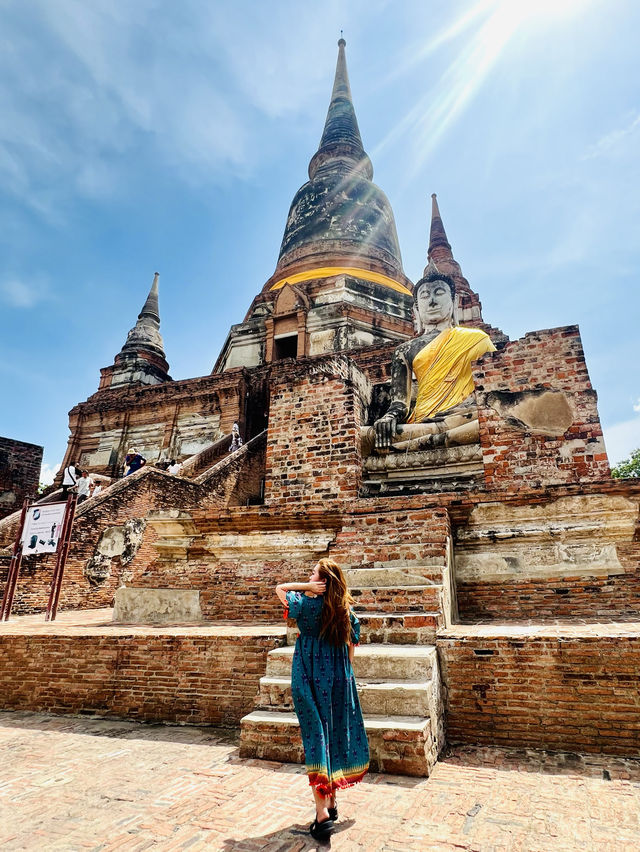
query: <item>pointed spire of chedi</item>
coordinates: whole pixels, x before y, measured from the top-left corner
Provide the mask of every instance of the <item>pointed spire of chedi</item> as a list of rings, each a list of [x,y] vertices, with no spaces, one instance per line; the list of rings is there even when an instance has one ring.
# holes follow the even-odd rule
[[[313,180],[320,167],[330,168],[357,169],[370,181],[373,176],[373,168],[370,160],[364,149],[353,104],[346,63],[345,41],[342,37],[338,43],[339,49],[333,89],[323,132],[318,150],[311,159],[308,170],[310,179]]]
[[[428,265],[425,269],[425,274],[430,265],[435,263],[440,271],[446,273],[454,279],[457,293],[470,292],[470,287],[468,281],[463,275],[460,266],[453,256],[451,246],[448,240],[441,216],[436,196],[434,192],[431,197],[432,205],[429,246],[427,255]]]
[[[122,353],[144,349],[165,358],[163,339],[159,331],[160,321],[158,302],[158,283],[159,275],[156,271],[149,294],[140,313],[136,324],[129,332],[125,343],[121,350]]]
[[[155,384],[170,380],[168,373],[169,366],[165,356],[163,340],[160,331],[160,319],[158,299],[158,283],[159,275],[156,271],[149,293],[135,325],[129,332],[122,348],[115,358],[113,366],[102,370],[101,388],[117,386],[130,383]]]
[[[309,181],[300,188],[293,200],[287,221],[275,272],[264,287],[265,291],[282,287],[287,281],[297,283],[325,278],[344,272],[410,294],[410,283],[404,274],[393,213],[386,195],[372,182],[373,167],[364,149],[353,104],[346,62],[345,41],[342,37],[338,43],[338,56],[332,94],[319,147],[309,163]]]
[[[159,273],[155,272],[152,286],[144,306],[138,317],[140,319],[147,317],[156,321],[159,327],[160,320],[158,300],[158,285]]]
[[[432,214],[430,232],[430,239],[428,253],[428,257],[436,260],[447,259],[452,259],[451,246],[448,241],[438,206],[437,197],[434,192],[431,197],[432,199]]]

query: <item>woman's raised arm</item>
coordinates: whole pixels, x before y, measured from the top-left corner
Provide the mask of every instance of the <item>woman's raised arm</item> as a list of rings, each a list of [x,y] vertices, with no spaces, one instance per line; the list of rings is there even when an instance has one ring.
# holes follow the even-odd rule
[[[322,595],[326,590],[326,581],[321,582],[287,583],[277,585],[275,590],[278,597],[285,607],[287,605],[286,594],[289,591],[309,592],[315,595]]]

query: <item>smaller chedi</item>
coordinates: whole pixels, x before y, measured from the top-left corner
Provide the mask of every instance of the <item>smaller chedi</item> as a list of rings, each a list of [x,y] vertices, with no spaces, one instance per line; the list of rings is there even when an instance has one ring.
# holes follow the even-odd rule
[[[454,279],[439,270],[431,259],[414,288],[414,311],[419,333],[415,337],[399,345],[394,352],[391,369],[390,404],[387,412],[363,433],[363,454],[426,449],[478,442],[478,419],[471,368],[472,362],[495,348],[488,334],[477,328],[467,328],[457,325],[455,314],[456,293]],[[417,395],[412,405],[413,374],[417,378]]]

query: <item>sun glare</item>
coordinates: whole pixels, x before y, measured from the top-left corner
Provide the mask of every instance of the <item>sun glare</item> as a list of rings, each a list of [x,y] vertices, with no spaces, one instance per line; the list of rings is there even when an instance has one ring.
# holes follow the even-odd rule
[[[513,7],[517,10],[522,20],[529,19],[552,20],[570,16],[575,14],[580,11],[581,7],[585,7],[592,0],[500,0],[500,5]]]
[[[430,89],[421,100],[377,147],[376,152],[397,138],[410,133],[416,143],[416,154],[412,169],[407,169],[407,182],[412,178],[484,82],[516,34],[523,30],[544,30],[553,28],[579,13],[594,0],[478,0],[467,11],[442,32],[433,36],[414,59],[414,63],[422,61],[446,43],[456,40],[472,30],[471,35],[462,43],[456,57],[443,73],[435,89]],[[401,70],[406,74],[408,65]]]

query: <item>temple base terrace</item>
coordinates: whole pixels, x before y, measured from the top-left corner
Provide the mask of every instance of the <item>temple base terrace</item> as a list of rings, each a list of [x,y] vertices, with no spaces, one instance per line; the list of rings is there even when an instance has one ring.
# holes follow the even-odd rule
[[[113,624],[111,609],[60,612],[57,622],[44,623],[42,614],[17,617],[0,626],[0,707],[4,710],[33,711],[148,721],[238,727],[242,718],[254,710],[267,670],[269,653],[282,654],[286,649],[286,623],[250,624],[231,621],[162,626]],[[640,757],[640,697],[635,686],[640,662],[640,621],[619,619],[606,622],[547,621],[456,625],[439,629],[434,642],[442,671],[444,722],[448,745],[479,744]],[[433,646],[413,645],[426,650]]]

